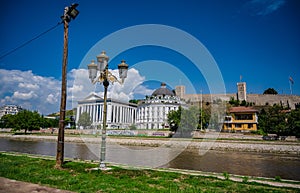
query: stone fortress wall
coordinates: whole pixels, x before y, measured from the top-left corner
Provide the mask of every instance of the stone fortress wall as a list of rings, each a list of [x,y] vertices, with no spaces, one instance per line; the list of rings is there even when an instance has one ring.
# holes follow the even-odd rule
[[[295,105],[298,104],[299,106],[300,102],[300,96],[294,95],[283,95],[277,94],[279,95],[265,94],[246,94],[246,101],[251,103],[251,102],[255,104],[253,105],[260,106],[269,105],[271,106],[275,104],[281,105],[281,104],[285,107],[289,106],[291,109],[295,109]],[[233,97],[236,101],[237,97],[237,93],[222,94],[203,94],[201,97],[201,94],[186,94],[183,92],[180,97],[190,104],[196,104],[200,102],[201,100],[205,103],[207,102],[212,103],[217,100],[228,101]]]

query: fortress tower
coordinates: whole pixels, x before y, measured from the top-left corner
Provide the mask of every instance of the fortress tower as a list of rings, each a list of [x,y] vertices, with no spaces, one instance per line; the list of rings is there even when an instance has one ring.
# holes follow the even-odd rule
[[[238,82],[237,85],[237,99],[240,101],[247,100],[246,91],[246,82]]]
[[[181,85],[180,86],[176,86],[175,89],[176,96],[177,96],[181,99],[183,99],[185,94],[185,86]]]

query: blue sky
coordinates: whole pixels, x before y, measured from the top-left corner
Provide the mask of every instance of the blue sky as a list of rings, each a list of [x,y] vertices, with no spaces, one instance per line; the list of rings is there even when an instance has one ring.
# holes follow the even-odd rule
[[[214,59],[224,81],[226,93],[236,93],[236,83],[241,79],[247,83],[247,93],[261,93],[268,88],[273,88],[281,94],[290,94],[289,75],[293,78],[294,82],[292,86],[293,94],[300,95],[300,24],[300,2],[296,0],[180,0],[156,0],[146,1],[128,0],[95,1],[89,0],[78,0],[80,15],[70,23],[69,36],[68,84],[71,91],[80,91],[82,95],[74,98],[84,97],[82,93],[88,96],[88,91],[84,90],[86,81],[77,80],[81,68],[85,68],[89,60],[96,59],[96,54],[92,57],[92,49],[99,41],[113,33],[136,25],[155,24],[173,27],[189,34],[203,44]],[[61,25],[53,30],[13,53],[0,59],[0,105],[11,103],[17,103],[27,108],[47,113],[51,111],[58,111],[63,45],[63,26]],[[135,74],[137,82],[130,87],[132,92],[124,92],[118,88],[111,88],[111,96],[114,91],[129,95],[129,98],[138,97],[148,94],[165,79],[160,77],[168,77],[167,84],[173,87],[180,84],[186,84],[187,78],[191,86],[186,89],[188,93],[198,92],[210,93],[209,83],[205,74],[196,67],[191,60],[183,54],[164,47],[147,45],[124,50],[110,60],[110,68],[115,69],[123,57],[133,69],[131,73]],[[75,1],[49,0],[40,1],[36,0],[27,1],[21,0],[2,0],[0,15],[0,52],[1,56],[44,31],[56,25],[60,20],[64,7],[69,5]],[[106,51],[109,56],[123,43],[121,38]],[[94,91],[101,91],[101,86],[93,86]],[[158,32],[155,37],[160,37]],[[72,92],[67,95],[72,97]],[[145,40],[150,37],[144,36]]]

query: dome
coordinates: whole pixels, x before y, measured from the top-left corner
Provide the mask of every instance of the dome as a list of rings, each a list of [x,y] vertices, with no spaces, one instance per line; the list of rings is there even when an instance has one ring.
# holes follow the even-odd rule
[[[152,96],[157,96],[161,95],[168,96],[175,96],[175,93],[170,90],[171,89],[166,88],[166,84],[165,83],[161,83],[161,87],[160,88],[155,90],[152,94]]]

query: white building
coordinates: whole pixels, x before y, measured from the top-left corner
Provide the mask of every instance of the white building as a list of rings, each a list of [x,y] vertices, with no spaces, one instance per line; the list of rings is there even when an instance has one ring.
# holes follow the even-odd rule
[[[167,120],[167,116],[169,112],[173,110],[177,110],[181,106],[186,107],[186,104],[177,97],[174,92],[173,92],[167,88],[165,83],[162,83],[160,88],[154,91],[150,97],[148,97],[139,104],[137,108],[137,119],[136,124],[137,128],[142,129],[160,129],[169,128],[169,126]]]
[[[136,120],[136,114],[137,104],[125,103],[108,98],[107,101],[107,128],[128,128],[130,125],[135,124]],[[81,101],[78,101],[78,104],[76,116],[76,123],[78,123],[79,118],[82,113],[84,112],[88,112],[93,123],[91,124],[94,126],[101,125],[102,128],[103,119],[103,115],[104,99],[99,96],[95,94],[92,94],[88,96],[88,97]]]
[[[19,106],[15,105],[4,105],[6,106],[2,106],[0,109],[0,118],[5,115],[9,114],[14,115],[18,113],[18,112],[22,110],[23,109]]]

